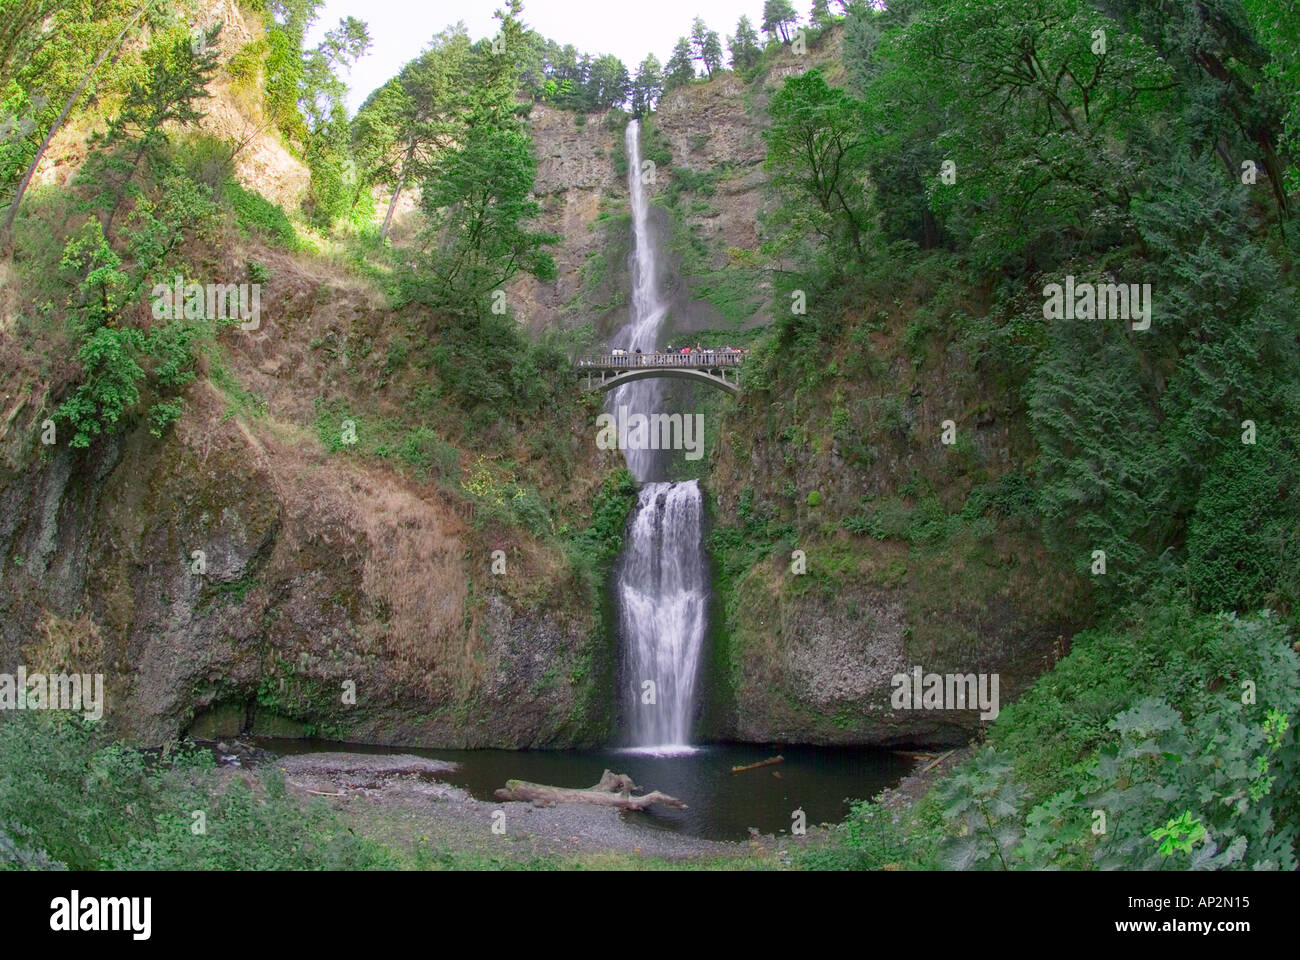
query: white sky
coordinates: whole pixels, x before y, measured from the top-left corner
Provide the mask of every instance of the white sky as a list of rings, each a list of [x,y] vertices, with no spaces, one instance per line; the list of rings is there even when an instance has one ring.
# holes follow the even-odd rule
[[[524,0],[523,22],[546,37],[594,55],[611,53],[619,57],[632,73],[650,51],[665,63],[677,38],[688,34],[694,18],[699,16],[725,40],[742,14],[748,15],[756,30],[761,32],[763,0],[539,0]],[[502,4],[497,0],[326,0],[309,41],[314,44],[341,17],[352,15],[367,23],[372,41],[370,52],[350,72],[349,108],[353,114],[372,91],[396,74],[405,63],[417,56],[436,33],[463,19],[473,40],[496,34],[493,12]],[[812,0],[792,0],[801,20],[806,21]]]

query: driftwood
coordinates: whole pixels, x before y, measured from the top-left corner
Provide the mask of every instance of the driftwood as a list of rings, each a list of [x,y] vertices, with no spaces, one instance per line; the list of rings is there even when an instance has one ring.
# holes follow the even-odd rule
[[[771,765],[782,763],[784,758],[781,754],[776,756],[750,765],[734,766],[731,772],[736,773],[744,772]]]
[[[951,750],[932,760],[925,768],[924,768],[919,772],[922,774],[926,773],[944,760],[953,755],[957,751]]]
[[[687,805],[680,800],[657,791],[641,796],[632,796],[631,791],[640,789],[629,776],[605,770],[599,783],[590,788],[565,788],[533,783],[519,780],[508,780],[505,788],[494,791],[497,800],[530,802],[542,806],[568,802],[581,802],[632,810],[642,810],[656,803],[685,810]]]

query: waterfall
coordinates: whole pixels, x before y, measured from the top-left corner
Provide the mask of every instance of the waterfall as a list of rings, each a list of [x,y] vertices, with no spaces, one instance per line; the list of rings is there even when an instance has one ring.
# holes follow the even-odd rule
[[[618,333],[614,346],[633,354],[637,348],[648,354],[659,350],[658,337],[668,308],[659,298],[655,254],[649,227],[649,196],[642,180],[638,120],[631,120],[627,126],[625,142],[633,219],[634,243],[629,262],[633,288],[629,321]],[[663,399],[660,380],[650,379],[628,384],[612,392],[611,403],[616,411],[621,404],[631,412],[649,413],[659,409]],[[640,482],[655,479],[662,471],[661,452],[652,450],[625,450],[624,454],[630,471]]]
[[[693,718],[694,690],[705,625],[705,566],[701,543],[701,495],[697,484],[693,481],[679,484],[655,483],[643,485],[618,575],[620,622],[626,647],[626,666],[630,707],[628,714],[630,739],[634,746],[661,752],[680,751],[688,746]]]
[[[633,748],[658,753],[687,752],[694,713],[694,690],[705,628],[706,570],[702,546],[702,500],[698,484],[655,482],[664,467],[657,450],[624,450],[629,471],[643,484],[616,574],[616,592],[624,650],[623,665],[629,740]],[[629,351],[655,352],[667,308],[659,297],[654,246],[649,227],[649,200],[641,175],[639,121],[632,120],[625,133],[635,244],[630,260],[633,285],[632,308],[628,323],[619,332],[615,345]],[[610,404],[626,406],[630,413],[655,413],[663,399],[659,380],[651,379],[627,384],[612,393]]]

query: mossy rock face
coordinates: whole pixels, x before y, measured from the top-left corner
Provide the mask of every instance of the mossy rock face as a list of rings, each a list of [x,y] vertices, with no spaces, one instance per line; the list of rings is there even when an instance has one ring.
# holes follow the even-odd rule
[[[892,707],[893,677],[919,666],[927,673],[998,674],[1000,704],[1006,706],[1058,657],[1062,639],[1080,627],[1070,612],[1079,608],[1078,591],[1063,583],[1049,596],[1042,592],[1042,571],[1052,566],[1042,546],[1025,545],[1022,562],[1014,562],[1012,541],[959,535],[941,544],[907,544],[844,536],[843,541],[799,540],[806,557],[806,573],[793,573],[787,553],[775,549],[729,580],[718,580],[717,622],[712,626],[711,685],[705,735],[714,739],[826,744],[962,744],[979,730],[978,710],[905,710]],[[715,569],[729,566],[729,556],[714,555]]]
[[[980,727],[979,711],[893,709],[893,678],[917,667],[937,674],[998,674],[1003,707],[1053,664],[1070,635],[1091,621],[1090,578],[1073,575],[1066,557],[1048,554],[1032,499],[1032,465],[1037,452],[1017,388],[974,368],[961,350],[939,348],[939,332],[954,329],[967,301],[945,272],[928,273],[920,261],[916,270],[845,292],[830,315],[817,316],[817,351],[794,346],[801,326],[756,340],[742,374],[743,400],[723,410],[705,481],[717,503],[712,545],[717,595],[707,736],[714,738],[841,744],[965,743]],[[951,414],[960,424],[958,447],[941,444],[937,426]],[[804,574],[791,567],[795,550],[802,552]]]
[[[290,739],[305,739],[312,735],[312,730],[304,723],[288,718],[266,709],[259,707],[254,710],[252,733],[257,736]]]
[[[186,736],[199,739],[210,740],[237,736],[242,734],[247,717],[246,705],[242,703],[223,703],[198,713],[186,732]]]
[[[31,661],[32,637],[53,636],[41,656],[74,652],[77,665],[106,676],[106,719],[128,740],[161,744],[188,731],[205,738],[235,736],[244,728],[243,704],[256,700],[255,733],[289,737],[313,735],[366,742],[455,747],[564,747],[602,743],[608,736],[609,712],[602,708],[612,644],[596,595],[577,587],[557,548],[520,530],[519,582],[527,587],[488,596],[472,580],[489,546],[439,501],[362,462],[295,445],[256,424],[225,417],[225,401],[202,384],[180,424],[161,442],[139,427],[99,453],[56,452],[48,463],[5,476],[0,501],[14,506],[22,524],[0,524],[0,544],[25,561],[4,570],[4,623],[0,625],[0,670]],[[355,704],[342,699],[348,680],[355,686]]]

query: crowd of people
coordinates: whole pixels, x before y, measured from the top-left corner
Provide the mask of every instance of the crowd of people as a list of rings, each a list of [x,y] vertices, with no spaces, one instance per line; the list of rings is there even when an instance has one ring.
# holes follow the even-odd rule
[[[668,358],[682,356],[691,357],[696,356],[707,362],[719,357],[732,357],[739,358],[748,353],[748,349],[729,346],[718,348],[706,348],[697,343],[694,347],[688,345],[676,348],[670,343],[664,352],[644,353],[639,347],[629,352],[619,348],[611,349],[611,355],[617,357],[631,356],[641,358],[650,363]]]

